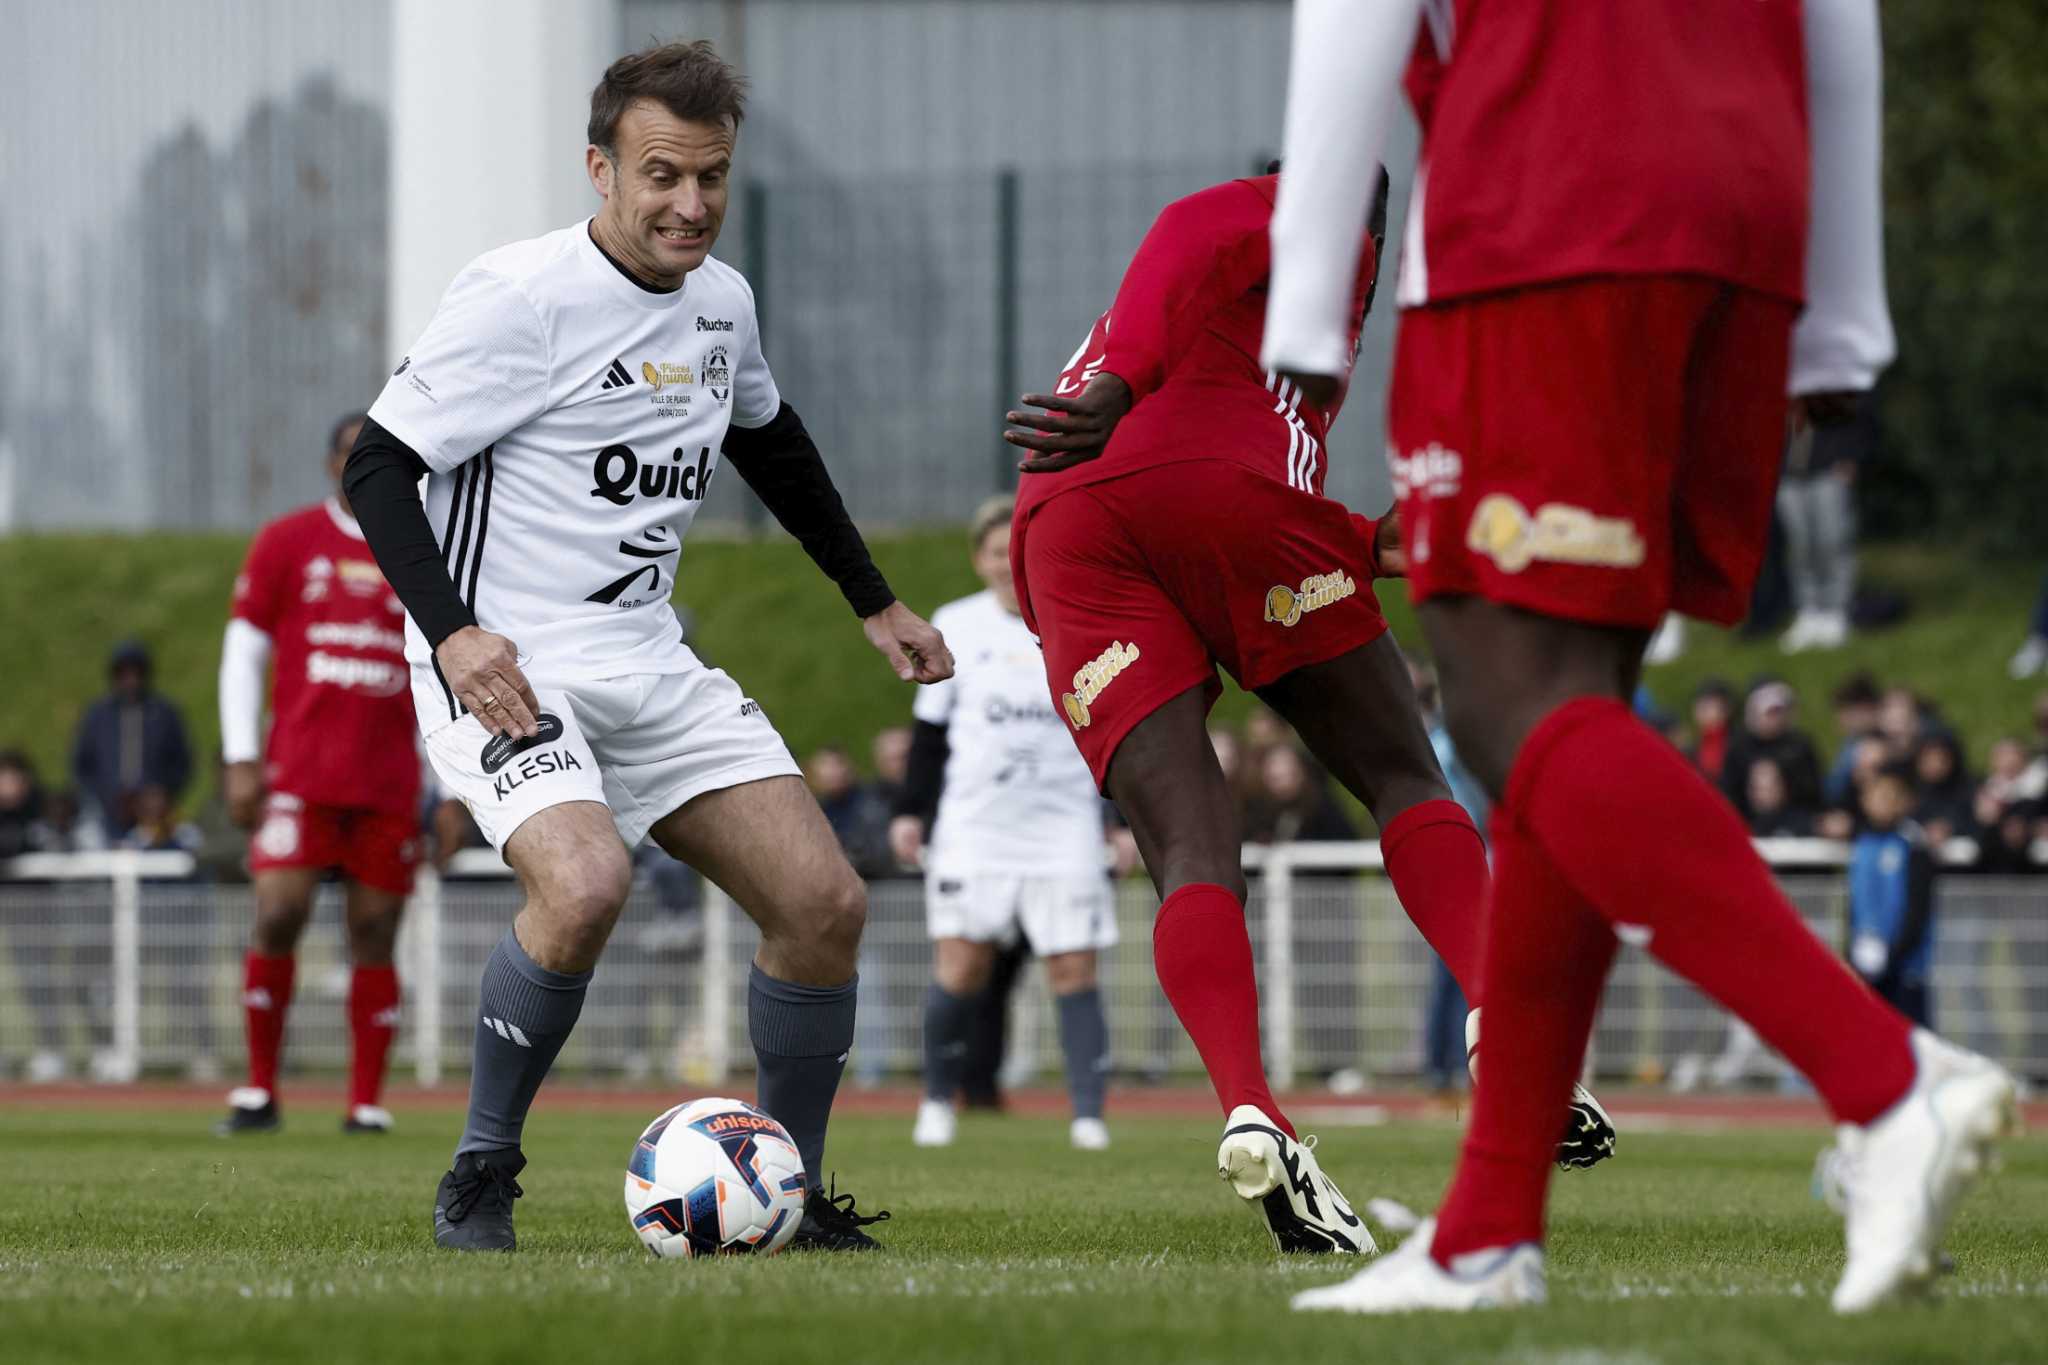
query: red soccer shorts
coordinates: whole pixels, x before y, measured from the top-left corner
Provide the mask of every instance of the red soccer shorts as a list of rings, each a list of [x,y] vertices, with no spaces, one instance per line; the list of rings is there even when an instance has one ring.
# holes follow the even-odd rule
[[[310,804],[288,793],[271,793],[266,803],[263,818],[250,842],[248,865],[251,875],[274,869],[338,869],[349,879],[390,894],[405,895],[411,892],[420,849],[417,821],[410,816],[386,811]]]
[[[1785,431],[1789,337],[1797,305],[1701,277],[1649,276],[1576,280],[1416,308],[1401,317],[1388,424],[1393,477],[1408,552],[1411,592],[1418,603],[1439,595],[1475,595],[1555,618],[1651,629],[1669,609],[1726,625],[1742,619],[1765,550]]]
[[[1199,685],[1220,696],[1219,664],[1249,691],[1369,643],[1387,629],[1371,586],[1372,523],[1329,499],[1298,490],[1227,460],[1175,463],[1068,489],[1025,511],[1012,534],[1012,566],[1025,622],[1040,638],[1051,693],[1100,787],[1118,745],[1136,724],[1169,700]]]

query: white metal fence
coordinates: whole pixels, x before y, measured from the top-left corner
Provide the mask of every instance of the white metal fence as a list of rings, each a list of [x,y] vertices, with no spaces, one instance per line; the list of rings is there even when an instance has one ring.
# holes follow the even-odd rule
[[[0,1077],[40,1069],[117,1080],[144,1074],[187,1074],[205,1080],[240,1068],[239,967],[251,917],[248,888],[193,882],[185,854],[113,853],[21,857],[0,872]],[[1260,979],[1271,1071],[1282,1085],[1349,1071],[1378,1082],[1418,1076],[1435,964],[1384,880],[1374,843],[1247,847],[1252,893],[1248,914]],[[636,888],[560,1065],[582,1078],[710,1082],[752,1065],[745,1032],[745,969],[756,944],[753,925],[713,888],[687,913],[665,908],[651,889]],[[1942,879],[1937,912],[1936,1023],[1945,1032],[2037,1078],[2048,1077],[2048,879],[1954,876]],[[398,942],[407,1023],[397,1064],[428,1085],[467,1065],[481,963],[516,911],[519,891],[488,850],[461,854],[448,877],[423,876]],[[1778,1067],[1713,1005],[1634,948],[1622,949],[1595,1032],[1592,1066],[1602,1076],[1711,1082],[1775,1076]],[[855,1079],[871,1082],[916,1070],[929,959],[919,881],[875,882],[864,954]],[[1198,1063],[1152,978],[1149,923],[1157,901],[1143,882],[1119,886],[1122,943],[1101,964],[1116,1066],[1122,1074],[1193,1075]],[[290,1070],[338,1069],[346,1061],[346,964],[337,898],[326,889],[302,950],[286,1058]],[[1768,845],[1785,887],[1819,935],[1840,943],[1844,893],[1840,846],[1810,841]],[[1034,971],[1016,998],[1011,1078],[1057,1069],[1051,1006]]]

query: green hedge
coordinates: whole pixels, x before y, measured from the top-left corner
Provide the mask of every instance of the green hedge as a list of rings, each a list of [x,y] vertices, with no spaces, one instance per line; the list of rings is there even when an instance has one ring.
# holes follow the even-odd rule
[[[0,692],[0,747],[26,747],[49,780],[65,781],[68,740],[85,703],[103,689],[106,652],[120,638],[142,637],[157,655],[159,683],[186,711],[198,752],[210,756],[217,739],[215,680],[227,595],[244,543],[238,536],[182,535],[36,535],[0,539],[0,618],[11,664]],[[1915,617],[1898,629],[1859,638],[1843,653],[1782,658],[1769,641],[1746,645],[1725,632],[1694,628],[1694,646],[1679,664],[1652,672],[1650,683],[1665,705],[1679,710],[1699,678],[1718,673],[1739,686],[1761,671],[1782,673],[1800,690],[1809,723],[1825,746],[1834,743],[1826,709],[1827,691],[1852,668],[1865,668],[1939,698],[1979,764],[1993,737],[2027,730],[2034,684],[2008,681],[2002,664],[2024,629],[2034,576],[2024,565],[1994,568],[1952,549],[1894,546],[1867,554],[1866,575],[1902,589],[1915,601]],[[751,542],[694,539],[684,556],[678,598],[695,611],[699,651],[730,672],[761,702],[800,756],[821,743],[846,743],[865,768],[867,743],[879,728],[907,720],[911,696],[868,646],[840,597],[790,541],[778,535]],[[876,558],[906,602],[926,614],[946,600],[977,589],[959,532],[875,536]],[[1399,639],[1412,646],[1419,638],[1401,584],[1382,583],[1377,589]],[[1220,708],[1226,721],[1242,716],[1246,700],[1232,692]]]

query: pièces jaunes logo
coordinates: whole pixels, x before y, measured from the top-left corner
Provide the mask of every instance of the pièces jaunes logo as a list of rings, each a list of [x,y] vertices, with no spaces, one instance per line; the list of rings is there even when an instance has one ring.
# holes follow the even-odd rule
[[[1141,657],[1138,645],[1113,642],[1106,650],[1075,673],[1072,680],[1073,691],[1062,694],[1061,701],[1070,722],[1077,730],[1086,727],[1091,722],[1090,706],[1111,682]]]
[[[641,369],[643,378],[657,394],[670,385],[688,385],[694,382],[691,368],[686,364],[643,362]]]
[[[1297,588],[1279,584],[1269,589],[1266,597],[1264,617],[1266,622],[1292,627],[1306,614],[1355,595],[1357,588],[1355,579],[1340,571],[1306,577]]]
[[[1467,549],[1490,558],[1507,574],[1520,573],[1535,561],[1630,569],[1644,563],[1645,545],[1632,522],[1624,518],[1599,516],[1583,508],[1559,503],[1544,504],[1533,515],[1513,496],[1496,493],[1483,497],[1475,509],[1467,531]]]

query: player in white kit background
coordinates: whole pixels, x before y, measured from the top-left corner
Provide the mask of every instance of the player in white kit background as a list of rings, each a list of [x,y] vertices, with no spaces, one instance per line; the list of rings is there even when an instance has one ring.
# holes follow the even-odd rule
[[[511,1250],[524,1116],[579,1014],[590,976],[630,888],[629,849],[648,837],[726,890],[762,930],[748,995],[761,1105],[791,1131],[812,1186],[797,1246],[872,1248],[851,1199],[822,1189],[826,1120],[854,1034],[855,964],[867,899],[774,726],[734,680],[692,654],[670,602],[682,540],[719,470],[728,461],[847,597],[869,639],[905,681],[938,682],[952,673],[939,633],[894,599],[844,508],[817,449],[764,363],[751,288],[738,272],[709,256],[724,215],[745,85],[705,42],[656,46],[615,61],[593,93],[585,165],[602,207],[591,220],[486,253],[460,272],[376,402],[346,469],[346,486],[372,550],[405,607],[413,699],[433,769],[519,876],[527,901],[484,969],[468,1123],[434,1206],[437,1243],[464,1250]]]
[[[909,771],[890,835],[893,853],[907,865],[924,862],[928,929],[934,945],[934,967],[924,1015],[926,1092],[912,1135],[917,1146],[949,1146],[957,1130],[953,1099],[961,1084],[970,1024],[1000,948],[1020,931],[1043,962],[1056,1007],[1073,1116],[1070,1133],[1074,1147],[1100,1151],[1110,1140],[1102,1115],[1108,1055],[1106,1022],[1097,980],[1097,952],[1117,943],[1113,889],[1107,870],[1104,801],[1045,691],[1039,646],[1021,618],[1009,564],[1011,498],[985,501],[969,525],[974,567],[987,590],[941,606],[932,617],[958,661],[955,677],[917,693]]]

